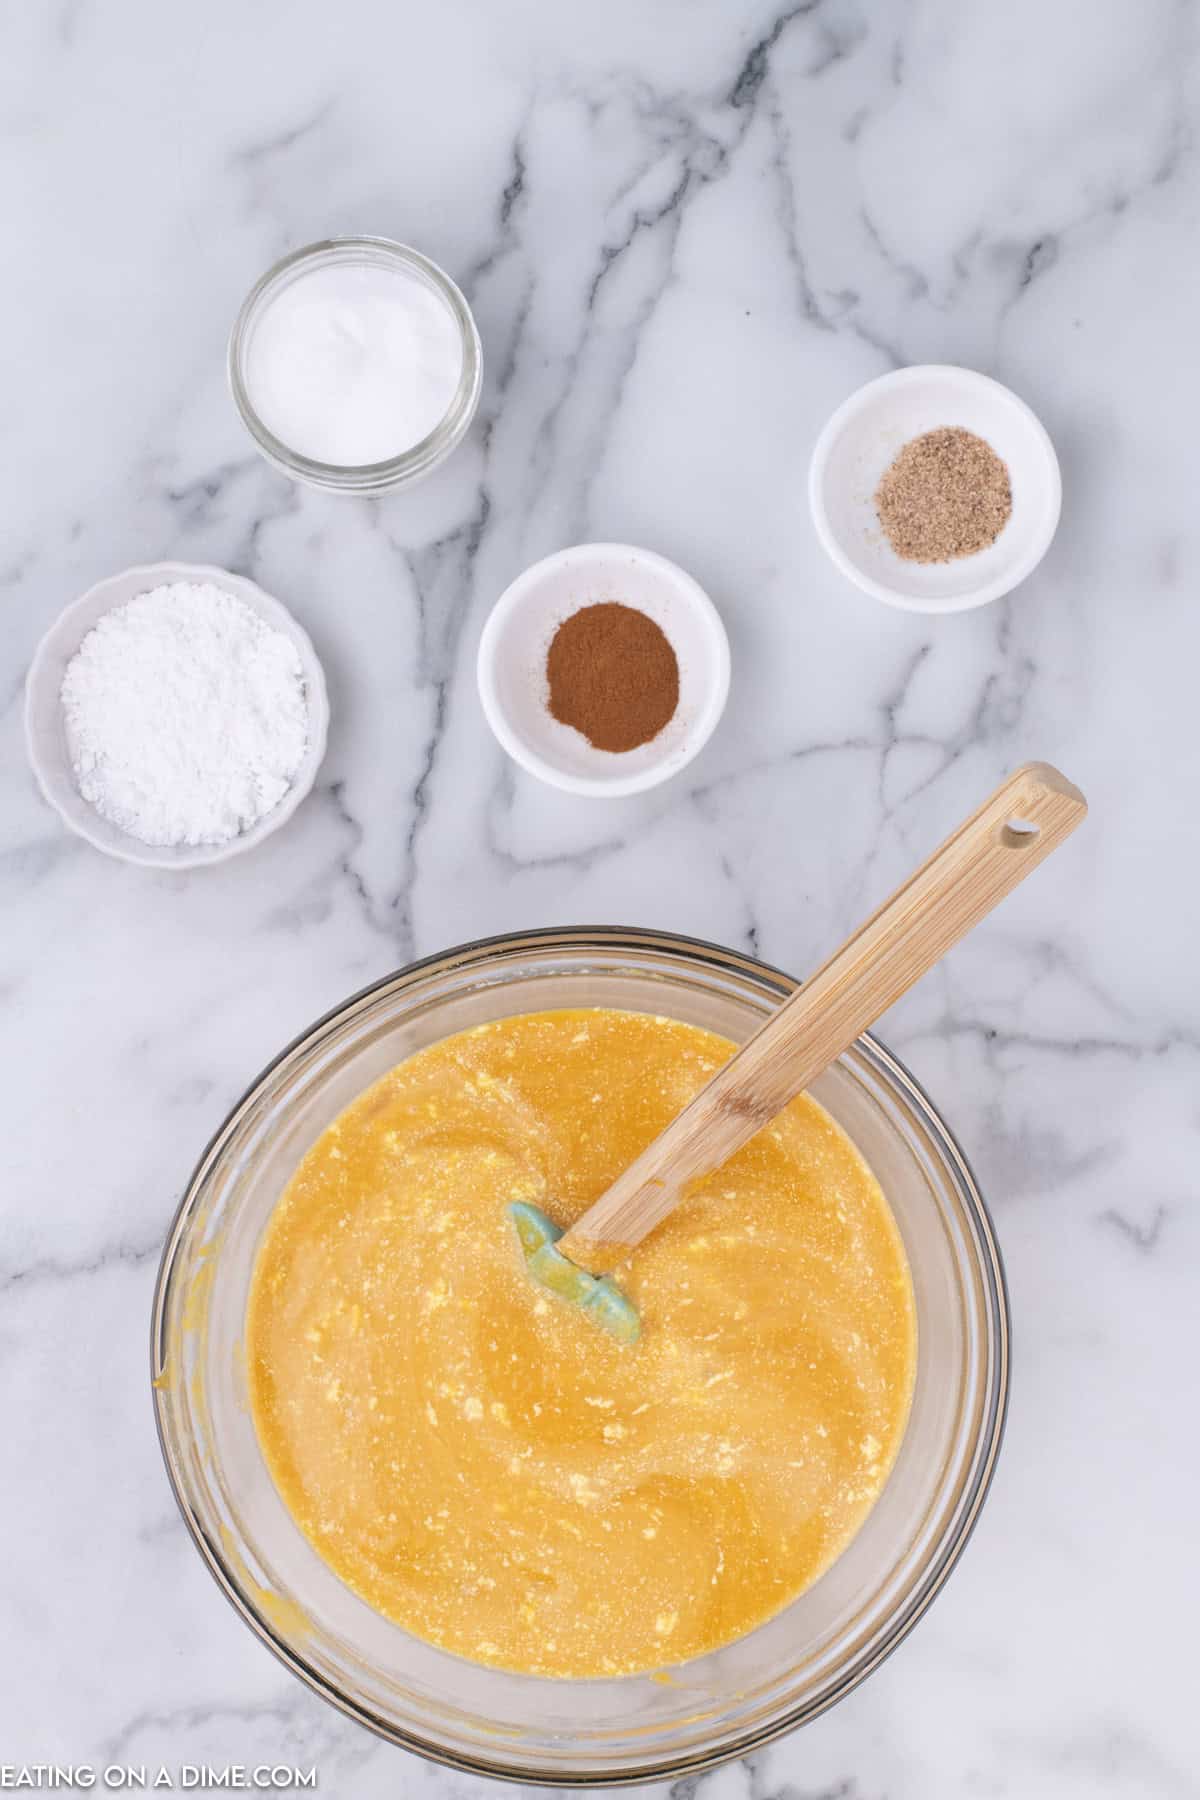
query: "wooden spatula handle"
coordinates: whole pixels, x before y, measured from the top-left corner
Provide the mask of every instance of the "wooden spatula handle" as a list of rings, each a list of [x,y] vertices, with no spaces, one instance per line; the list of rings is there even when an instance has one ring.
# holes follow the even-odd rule
[[[690,1104],[562,1237],[557,1248],[579,1266],[599,1274],[618,1264],[677,1204],[688,1184],[716,1169],[800,1092],[1069,835],[1087,813],[1083,795],[1052,766],[1033,762],[1016,771],[840,949],[751,1037]]]

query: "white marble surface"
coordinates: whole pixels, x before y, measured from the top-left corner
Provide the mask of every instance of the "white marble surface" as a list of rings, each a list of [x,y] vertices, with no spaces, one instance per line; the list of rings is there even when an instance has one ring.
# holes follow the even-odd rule
[[[1200,220],[1194,8],[1161,0],[873,0],[580,0],[260,0],[42,2],[5,9],[0,50],[0,199],[4,218],[0,694],[0,966],[4,1171],[0,1233],[0,1761],[316,1761],[325,1795],[478,1795],[484,1785],[427,1768],[345,1722],[282,1671],[226,1607],[183,1533],[161,1471],[147,1392],[147,1312],[163,1232],[199,1147],[263,1060],[324,1007],[413,955],[501,928],[587,920],[661,925],[735,943],[801,972],[1006,768],[1034,753],[1060,762],[1090,793],[1088,829],[885,1023],[883,1034],[932,1090],[976,1163],[1006,1251],[1017,1334],[1011,1430],[982,1526],[942,1599],[897,1655],[846,1703],[803,1733],[702,1783],[709,1800],[947,1800],[975,1796],[1171,1799],[1200,1792],[1195,1725],[1199,985],[1195,956]],[[25,771],[19,689],[34,644],[59,607],[105,572],[164,557],[211,561],[249,573],[295,608],[327,662],[335,720],[320,788],[288,828],[251,857],[185,877],[111,864],[62,832]],[[457,274],[476,308],[489,368],[480,420],[453,463],[410,495],[370,504],[301,493],[255,458],[224,390],[223,340],[243,290],[286,247],[353,229],[410,239]],[[724,728],[681,780],[637,802],[580,805],[517,776],[486,735],[472,684],[473,649],[487,606],[526,561],[583,537],[630,539],[673,555],[706,583],[729,622],[736,674]],[[960,359],[1009,381],[1041,412],[1063,456],[1066,506],[1056,547],[1026,589],[982,613],[932,620],[890,613],[841,583],[818,550],[803,501],[807,453],[826,413],[860,381],[901,362]]]

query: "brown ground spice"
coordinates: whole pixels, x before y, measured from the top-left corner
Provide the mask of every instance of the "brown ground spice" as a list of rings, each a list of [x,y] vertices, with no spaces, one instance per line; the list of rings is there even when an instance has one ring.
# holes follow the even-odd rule
[[[883,476],[874,496],[878,516],[891,546],[903,559],[926,563],[949,561],[976,553],[994,542],[1012,514],[1012,494],[1007,466],[986,441],[963,428],[944,427],[926,433],[905,444]]]
[[[580,731],[596,749],[622,753],[652,740],[674,716],[679,700],[679,674],[676,654],[662,629],[642,612],[616,601],[588,605],[568,617],[558,628],[549,647],[546,670],[549,687],[549,710],[555,719]]]

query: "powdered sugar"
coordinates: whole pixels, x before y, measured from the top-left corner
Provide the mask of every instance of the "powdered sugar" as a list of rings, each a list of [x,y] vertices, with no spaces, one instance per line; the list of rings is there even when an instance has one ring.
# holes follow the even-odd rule
[[[65,672],[61,691],[68,749],[80,794],[106,819],[144,843],[158,846],[224,844],[266,816],[286,794],[304,759],[310,725],[302,665],[295,645],[240,599],[211,583],[177,582],[155,588],[110,611],[87,634]]]

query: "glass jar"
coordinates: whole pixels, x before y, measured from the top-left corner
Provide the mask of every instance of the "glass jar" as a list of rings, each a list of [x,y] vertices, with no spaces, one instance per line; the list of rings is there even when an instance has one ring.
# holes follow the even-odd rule
[[[482,349],[473,316],[459,288],[438,265],[409,247],[381,236],[344,236],[315,243],[291,253],[265,272],[249,293],[234,324],[228,347],[228,378],[237,409],[263,457],[291,478],[315,487],[358,494],[376,493],[405,486],[438,467],[462,440],[476,411],[482,384]],[[273,434],[256,411],[247,378],[247,364],[254,331],[262,317],[286,287],[317,270],[337,265],[372,266],[401,270],[436,295],[454,321],[460,341],[462,361],[460,378],[448,411],[433,431],[419,442],[387,460],[354,466],[326,463],[296,451]]]
[[[346,1104],[388,1069],[427,1044],[496,1017],[546,1008],[604,1006],[660,1013],[742,1040],[797,986],[792,979],[736,952],[669,935],[616,928],[554,930],[480,941],[411,966],[346,1002],[297,1040],[257,1080],[204,1153],[168,1237],[155,1297],[152,1339],[154,1400],[167,1470],[196,1546],[239,1613],[292,1670],[357,1721],[421,1755],[477,1773],[529,1783],[597,1785],[677,1778],[747,1753],[823,1711],[877,1666],[922,1615],[957,1560],[984,1499],[1000,1443],[1008,1385],[1009,1325],[1001,1262],[986,1209],[962,1154],[922,1090],[882,1046],[864,1036],[811,1089],[859,1147],[880,1179],[903,1237],[913,1276],[918,1322],[918,1364],[911,1416],[898,1458],[880,1499],[845,1552],[813,1586],[771,1620],[726,1647],[655,1676],[554,1681],[476,1665],[418,1640],[361,1602],[320,1559],[288,1514],[264,1464],[247,1404],[242,1358],[243,1318],[260,1233],[302,1155]]]

